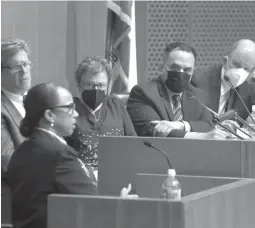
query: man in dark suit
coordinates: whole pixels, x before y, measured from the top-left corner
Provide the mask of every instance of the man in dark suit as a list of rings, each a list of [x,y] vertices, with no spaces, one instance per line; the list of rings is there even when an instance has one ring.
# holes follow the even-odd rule
[[[127,105],[127,109],[130,115],[138,135],[143,136],[177,137],[183,137],[188,135],[192,132],[207,132],[213,129],[212,116],[200,103],[193,98],[193,96],[201,100],[204,104],[208,105],[208,101],[204,92],[200,89],[196,88],[190,84],[190,82],[194,69],[196,57],[196,51],[188,45],[178,42],[167,44],[164,52],[163,63],[163,72],[158,78],[141,86],[135,86],[132,90]]]
[[[219,64],[212,66],[203,68],[199,68],[195,70],[192,80],[195,86],[202,89],[206,92],[210,99],[210,108],[214,110],[217,114],[222,114],[227,111],[232,109],[236,110],[238,115],[245,120],[249,115],[246,109],[237,94],[226,81],[223,77],[228,76],[231,82],[240,94],[245,104],[251,113],[252,105],[255,105],[255,86],[246,82],[247,78],[251,78],[250,74],[251,74],[255,67],[255,43],[250,40],[239,40],[232,46],[227,56],[225,56],[223,64]],[[236,122],[232,121],[225,121],[225,125],[230,125],[239,126]]]
[[[25,114],[23,106],[23,96],[31,86],[31,77],[30,72],[31,64],[28,58],[29,50],[27,45],[24,41],[20,40],[9,40],[1,42],[1,86],[2,84],[1,99],[1,149],[2,175],[6,169],[11,156],[14,150],[23,142],[25,138],[20,134],[19,130],[19,126],[21,121]]]

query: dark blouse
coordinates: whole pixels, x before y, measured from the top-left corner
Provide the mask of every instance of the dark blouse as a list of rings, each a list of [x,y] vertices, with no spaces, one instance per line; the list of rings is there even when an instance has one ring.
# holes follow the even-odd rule
[[[76,110],[80,116],[77,119],[76,128],[72,136],[65,139],[69,145],[73,147],[78,153],[78,157],[86,164],[96,168],[98,165],[98,136],[137,136],[135,131],[131,120],[122,101],[114,95],[107,97],[99,110],[93,115],[88,109],[80,100],[79,98],[73,98],[76,105]]]

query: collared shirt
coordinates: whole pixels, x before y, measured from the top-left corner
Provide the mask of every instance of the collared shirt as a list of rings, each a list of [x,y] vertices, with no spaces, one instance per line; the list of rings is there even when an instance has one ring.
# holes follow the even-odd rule
[[[23,97],[25,94],[23,95],[15,94],[6,90],[2,88],[2,89],[5,94],[10,100],[15,107],[21,115],[23,117],[25,117],[25,110],[23,104]]]
[[[51,135],[59,141],[64,144],[67,145],[66,141],[64,139],[53,132],[43,128],[37,127],[36,129],[43,131]]]
[[[221,91],[219,103],[218,114],[223,114],[225,112],[228,99],[229,99],[230,93],[230,88],[224,79],[224,69],[222,66],[221,75]]]

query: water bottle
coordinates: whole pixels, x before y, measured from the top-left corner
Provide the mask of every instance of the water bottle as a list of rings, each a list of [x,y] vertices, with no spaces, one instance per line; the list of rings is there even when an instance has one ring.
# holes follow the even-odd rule
[[[174,200],[180,200],[181,198],[181,186],[179,182],[175,177],[176,175],[176,171],[173,169],[169,169],[167,174],[167,178],[166,179],[162,185],[161,198],[165,199]]]
[[[253,128],[255,129],[255,124],[253,120],[255,120],[255,105],[253,105],[252,108],[251,117],[252,115],[253,121],[250,117],[250,116],[248,117],[246,122]],[[247,129],[248,133],[253,137],[255,137],[255,132],[248,128]]]

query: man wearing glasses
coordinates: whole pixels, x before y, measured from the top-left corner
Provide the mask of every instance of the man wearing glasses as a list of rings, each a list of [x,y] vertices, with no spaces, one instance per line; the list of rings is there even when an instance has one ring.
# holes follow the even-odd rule
[[[28,58],[29,53],[29,49],[25,41],[17,39],[18,40],[7,40],[1,42],[1,111],[1,151],[2,173],[6,170],[8,163],[13,152],[24,140],[19,131],[19,126],[22,119],[25,115],[25,111],[23,105],[23,97],[27,92],[31,85],[31,75],[30,73],[31,63]]]

